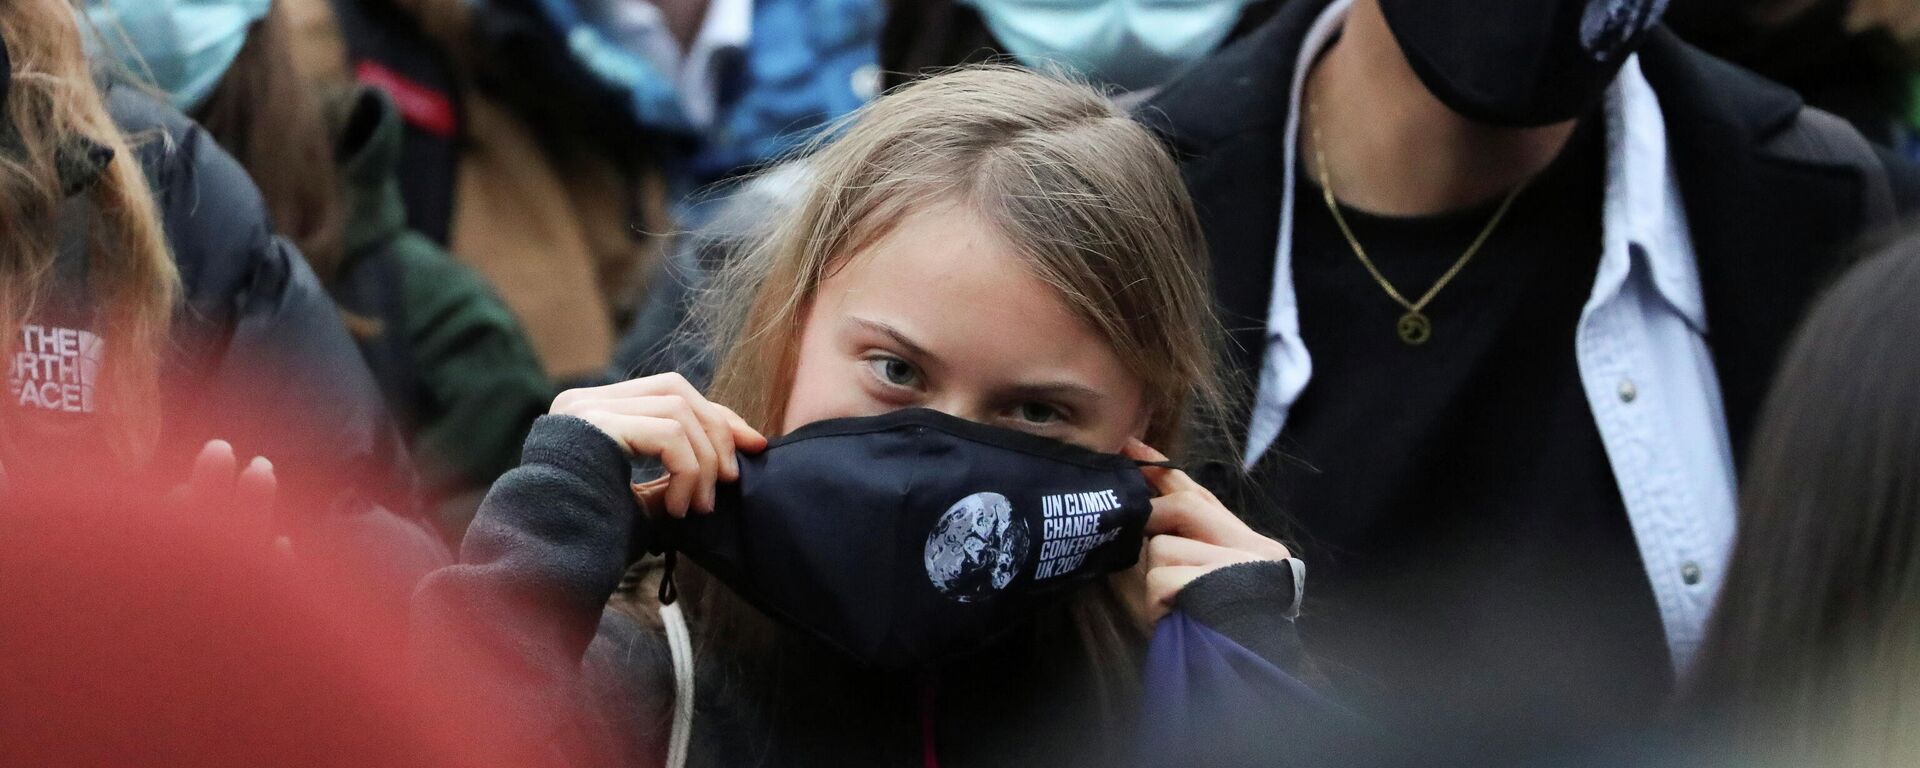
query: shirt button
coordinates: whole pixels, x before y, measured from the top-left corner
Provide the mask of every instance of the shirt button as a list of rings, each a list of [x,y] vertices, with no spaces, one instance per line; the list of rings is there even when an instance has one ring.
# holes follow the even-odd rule
[[[1637,397],[1637,388],[1631,379],[1623,379],[1619,384],[1617,390],[1618,396],[1621,402],[1630,404],[1634,402]]]
[[[1684,584],[1691,586],[1696,585],[1700,583],[1702,576],[1702,571],[1697,563],[1689,561],[1681,566],[1681,574]]]

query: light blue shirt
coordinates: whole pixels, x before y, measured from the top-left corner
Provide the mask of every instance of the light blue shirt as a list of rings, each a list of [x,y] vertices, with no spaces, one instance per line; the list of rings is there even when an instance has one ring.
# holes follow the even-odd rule
[[[1719,384],[1706,339],[1707,321],[1689,229],[1668,151],[1661,105],[1634,58],[1628,61],[1605,98],[1607,161],[1601,257],[1595,281],[1575,333],[1575,352],[1581,379],[1657,602],[1676,672],[1689,670],[1720,587],[1734,536],[1736,485]],[[1295,179],[1301,98],[1306,73],[1343,22],[1352,0],[1339,0],[1323,12],[1310,30],[1296,66],[1285,136],[1283,192],[1274,284],[1268,316],[1268,343],[1247,441],[1246,465],[1251,466],[1277,441],[1292,406],[1312,378],[1312,359],[1301,335],[1291,268]],[[1518,471],[1552,471],[1551,467],[1526,467]]]

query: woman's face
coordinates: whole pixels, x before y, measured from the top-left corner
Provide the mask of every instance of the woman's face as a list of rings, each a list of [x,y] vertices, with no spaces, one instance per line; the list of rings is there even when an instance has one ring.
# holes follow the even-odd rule
[[[824,279],[804,316],[798,361],[782,433],[821,419],[874,415],[909,407],[926,407],[978,422],[1021,430],[1108,452],[1118,452],[1129,437],[1141,437],[1149,418],[1143,383],[1129,373],[1098,332],[1073,314],[1056,290],[1030,273],[996,231],[963,206],[943,204],[908,216],[887,236]]]

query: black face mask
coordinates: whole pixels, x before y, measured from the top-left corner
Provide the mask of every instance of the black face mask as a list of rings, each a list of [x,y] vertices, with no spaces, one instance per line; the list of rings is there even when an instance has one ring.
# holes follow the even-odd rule
[[[864,664],[887,668],[927,667],[978,650],[1046,605],[1102,576],[1136,563],[1152,498],[1137,461],[927,410],[909,409],[880,416],[819,421],[773,441],[760,455],[740,455],[740,480],[719,487],[715,513],[665,521],[658,532],[667,552],[682,552],[761,611],[813,635]],[[672,601],[671,560],[660,597]]]
[[[1429,91],[1455,112],[1479,122],[1516,126],[1541,126],[1576,118],[1597,105],[1615,75],[1657,22],[1669,0],[1381,0],[1381,9],[1404,54]]]

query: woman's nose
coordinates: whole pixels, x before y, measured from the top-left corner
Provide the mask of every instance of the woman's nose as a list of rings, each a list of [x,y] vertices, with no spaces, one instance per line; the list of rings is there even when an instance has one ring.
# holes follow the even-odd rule
[[[971,421],[986,423],[992,418],[991,408],[986,405],[983,398],[971,397],[964,395],[944,395],[938,398],[923,404],[925,407]]]

